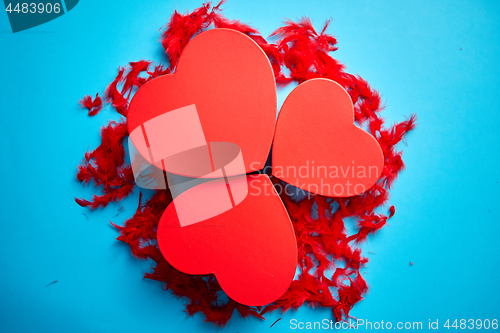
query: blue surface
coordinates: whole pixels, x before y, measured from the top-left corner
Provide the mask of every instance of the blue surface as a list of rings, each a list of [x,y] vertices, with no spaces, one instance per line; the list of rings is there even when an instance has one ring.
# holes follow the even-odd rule
[[[365,300],[354,307],[352,316],[375,321],[405,322],[438,320],[441,326],[446,319],[500,319],[499,288],[500,157],[498,121],[500,106],[498,95],[500,87],[500,1],[231,1],[225,5],[227,17],[251,23],[267,36],[286,18],[311,17],[318,30],[329,17],[334,18],[329,29],[339,40],[339,50],[334,55],[346,65],[349,72],[359,74],[382,93],[387,106],[384,115],[388,123],[404,120],[404,115],[418,114],[418,127],[407,139],[404,156],[407,167],[394,186],[390,202],[398,210],[389,225],[362,247],[371,259],[363,273],[371,289]],[[0,195],[2,243],[0,257],[0,331],[5,332],[139,332],[201,332],[215,330],[198,315],[188,318],[183,311],[183,301],[161,290],[159,283],[141,279],[151,263],[132,259],[127,247],[114,240],[117,235],[107,221],[121,222],[135,210],[138,192],[124,201],[125,211],[114,219],[119,207],[115,204],[91,214],[74,203],[73,196],[90,197],[94,189],[81,187],[75,180],[76,167],[86,150],[97,146],[99,128],[111,118],[117,118],[108,109],[91,119],[75,104],[83,95],[102,91],[116,74],[117,66],[141,59],[162,60],[158,31],[176,8],[184,12],[200,6],[198,1],[96,1],[82,1],[69,13],[44,25],[12,35],[5,13],[0,15],[0,107],[2,130],[0,134],[0,171],[3,177]],[[290,320],[319,321],[332,316],[328,310],[304,308],[284,314],[273,313],[264,321],[234,317],[226,328],[226,332],[290,331]],[[281,103],[289,89],[279,93]],[[55,279],[57,284],[44,286]],[[282,316],[273,328],[268,327]]]

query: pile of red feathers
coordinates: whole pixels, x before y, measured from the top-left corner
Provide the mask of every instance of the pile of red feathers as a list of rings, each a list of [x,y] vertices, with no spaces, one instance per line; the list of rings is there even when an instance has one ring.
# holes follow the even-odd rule
[[[186,311],[191,315],[201,311],[206,317],[206,321],[224,327],[236,309],[242,317],[253,316],[262,318],[268,311],[296,309],[304,304],[331,308],[335,320],[346,320],[353,306],[362,299],[368,288],[359,270],[368,261],[356,245],[383,227],[396,210],[391,205],[388,215],[375,214],[375,210],[387,204],[391,185],[404,167],[402,153],[395,147],[415,125],[415,117],[387,128],[379,114],[382,109],[380,95],[361,77],[346,73],[343,65],[329,55],[336,50],[336,39],[326,33],[328,22],[318,34],[307,18],[298,22],[288,21],[273,33],[276,43],[268,43],[254,28],[235,20],[229,20],[221,14],[221,3],[214,7],[208,3],[188,14],[174,13],[162,35],[161,41],[170,65],[166,66],[143,60],[129,63],[125,68],[119,68],[117,77],[108,86],[103,96],[104,102],[109,104],[120,114],[126,118],[130,98],[141,85],[157,76],[173,72],[183,49],[191,38],[202,31],[212,28],[230,28],[248,35],[264,50],[272,64],[278,88],[293,82],[299,83],[318,77],[334,80],[344,87],[350,95],[355,108],[355,122],[366,128],[379,142],[385,157],[384,169],[378,182],[363,194],[347,198],[328,198],[317,195],[308,197],[298,202],[287,196],[284,190],[281,196],[294,226],[298,248],[298,275],[284,296],[275,302],[262,308],[251,307],[231,301],[221,301],[220,294],[221,289],[214,276],[192,276],[178,271],[166,262],[155,243],[157,223],[172,198],[168,190],[158,190],[144,203],[140,198],[138,210],[121,226],[114,225],[121,233],[117,239],[128,244],[133,255],[140,259],[152,259],[156,264],[152,272],[144,274],[146,278],[161,281],[166,289],[187,300]],[[128,134],[125,118],[119,122],[112,121],[102,128],[100,145],[93,151],[85,153],[85,160],[78,167],[77,180],[85,184],[91,182],[102,191],[90,200],[76,199],[78,204],[95,209],[120,200],[129,195],[136,188],[131,167],[126,161],[124,144]],[[101,110],[103,102],[97,93],[95,100],[86,95],[80,103],[93,116]],[[357,233],[347,236],[343,219],[349,217],[357,218]]]

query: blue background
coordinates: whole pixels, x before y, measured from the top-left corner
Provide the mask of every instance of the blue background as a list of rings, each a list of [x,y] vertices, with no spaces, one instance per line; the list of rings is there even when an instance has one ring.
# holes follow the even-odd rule
[[[382,93],[386,108],[383,114],[389,123],[404,120],[406,115],[418,113],[418,128],[407,137],[408,146],[402,146],[407,167],[395,184],[390,201],[398,211],[387,227],[362,246],[370,261],[363,274],[371,288],[365,300],[355,306],[351,315],[372,321],[422,321],[426,327],[429,319],[443,322],[447,319],[500,319],[499,200],[500,143],[498,131],[500,75],[500,1],[353,1],[232,1],[224,5],[226,17],[250,23],[267,36],[287,18],[310,17],[319,31],[327,18],[333,18],[329,31],[337,37],[339,50],[333,55],[345,64],[349,72],[359,74]],[[89,198],[94,192],[93,187],[81,187],[75,180],[76,167],[86,150],[98,146],[99,128],[109,120],[118,118],[108,109],[90,119],[76,102],[86,94],[101,92],[117,73],[117,67],[141,59],[162,60],[163,51],[158,41],[161,28],[175,9],[185,12],[201,5],[200,1],[86,1],[79,3],[72,11],[53,21],[18,34],[11,33],[6,13],[0,14],[0,162],[1,173],[0,330],[8,332],[138,332],[207,332],[216,330],[199,315],[186,317],[182,301],[161,290],[160,284],[141,278],[151,263],[133,259],[126,246],[115,240],[117,234],[107,221],[122,222],[136,209],[138,192],[122,202],[126,210],[116,217],[120,205],[113,205],[91,213],[74,203],[74,196]],[[332,316],[329,310],[304,307],[299,310],[269,315],[267,321],[234,317],[226,328],[226,332],[291,331],[289,321],[319,321]],[[279,92],[281,103],[290,89]],[[281,316],[281,320],[270,329],[271,324]]]

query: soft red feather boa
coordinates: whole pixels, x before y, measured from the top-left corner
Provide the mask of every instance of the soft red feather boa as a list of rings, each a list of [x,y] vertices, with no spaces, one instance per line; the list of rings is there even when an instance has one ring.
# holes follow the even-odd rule
[[[329,52],[336,50],[336,39],[325,32],[328,22],[318,34],[307,18],[298,22],[288,21],[271,35],[277,38],[277,43],[269,43],[254,29],[238,21],[230,21],[221,14],[220,4],[212,8],[209,3],[185,15],[175,12],[162,35],[161,41],[170,62],[168,67],[148,61],[131,62],[126,68],[119,68],[117,77],[106,89],[104,99],[120,114],[126,117],[128,105],[133,93],[148,80],[173,71],[183,49],[193,36],[211,27],[235,29],[248,35],[261,46],[271,61],[278,86],[283,86],[292,82],[300,83],[312,78],[321,77],[332,79],[342,85],[349,92],[355,107],[355,122],[365,126],[381,145],[385,158],[385,165],[378,183],[361,195],[348,198],[332,198],[313,196],[296,203],[283,191],[282,198],[292,220],[297,238],[300,274],[283,297],[262,309],[239,304],[231,300],[222,303],[219,297],[220,287],[213,275],[193,276],[179,272],[166,262],[155,244],[157,222],[172,198],[168,191],[158,191],[146,202],[140,201],[136,213],[121,226],[114,225],[120,232],[119,240],[129,244],[133,255],[141,259],[152,259],[156,264],[151,273],[146,273],[144,277],[163,282],[164,288],[187,300],[186,310],[190,315],[200,312],[207,316],[205,320],[224,327],[236,309],[242,317],[253,316],[262,318],[265,313],[279,309],[285,311],[291,308],[296,309],[304,304],[331,308],[336,321],[346,319],[353,306],[362,299],[368,288],[359,270],[368,260],[355,245],[383,227],[396,210],[390,206],[389,216],[374,213],[375,209],[387,204],[391,185],[403,168],[402,153],[395,147],[415,125],[415,116],[391,127],[384,127],[384,121],[378,116],[382,108],[380,96],[363,78],[344,72],[344,66],[330,56]],[[94,209],[122,199],[132,192],[135,185],[130,165],[126,163],[123,143],[128,134],[125,119],[118,123],[111,122],[101,130],[102,142],[94,151],[85,154],[85,160],[78,168],[77,179],[83,183],[92,182],[103,191],[91,200],[76,199],[78,204]],[[93,102],[89,95],[81,101],[82,106],[87,107],[91,116],[102,108],[99,95]],[[347,236],[343,220],[348,217],[357,217],[358,233]],[[334,202],[338,203],[338,210],[331,209]],[[343,261],[342,269],[334,262]],[[283,73],[285,67],[289,70],[289,76]],[[313,207],[317,214],[311,215]]]

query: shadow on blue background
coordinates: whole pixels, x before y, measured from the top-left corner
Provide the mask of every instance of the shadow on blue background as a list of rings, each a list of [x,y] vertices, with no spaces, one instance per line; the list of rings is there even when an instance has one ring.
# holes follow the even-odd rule
[[[499,213],[500,143],[498,130],[500,75],[500,1],[258,1],[248,2],[232,0],[225,5],[226,17],[253,24],[267,37],[286,18],[310,17],[318,30],[330,16],[334,19],[329,29],[339,40],[339,50],[333,55],[347,65],[348,72],[359,74],[382,93],[387,106],[383,114],[389,123],[404,120],[404,116],[417,113],[419,126],[408,136],[404,156],[407,168],[396,182],[390,201],[398,210],[388,226],[362,246],[370,261],[363,273],[371,288],[364,301],[355,306],[351,315],[372,321],[422,322],[425,329],[429,319],[443,324],[446,319],[499,319]],[[4,332],[108,332],[112,331],[197,332],[215,330],[200,314],[188,318],[183,311],[183,301],[162,290],[159,283],[142,279],[151,263],[133,259],[127,247],[114,240],[116,232],[107,221],[121,223],[136,210],[138,192],[123,202],[126,211],[115,217],[120,206],[114,205],[91,213],[74,203],[74,196],[89,198],[95,190],[80,186],[75,179],[76,167],[86,150],[97,147],[99,128],[110,119],[119,119],[109,109],[90,119],[76,104],[83,95],[101,92],[114,77],[118,66],[141,59],[163,60],[158,29],[165,24],[175,8],[184,12],[202,5],[196,1],[173,2],[169,1],[81,1],[75,9],[58,19],[24,32],[12,34],[5,14],[0,14],[1,75],[0,86],[0,106],[2,130],[0,134],[0,172],[3,177],[0,195],[2,244],[0,258],[0,327]],[[299,310],[269,315],[267,321],[234,317],[226,328],[226,332],[290,332],[290,319],[306,322],[333,318],[329,310],[303,307]],[[280,92],[281,104],[289,89]]]

